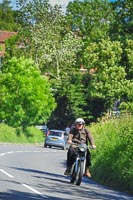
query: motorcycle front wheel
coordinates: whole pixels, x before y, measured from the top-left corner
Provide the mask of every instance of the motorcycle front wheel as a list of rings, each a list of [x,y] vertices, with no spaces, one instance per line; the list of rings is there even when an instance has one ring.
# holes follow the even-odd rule
[[[73,183],[75,182],[76,178],[75,163],[72,167],[72,171],[70,177],[70,182]]]
[[[78,171],[76,177],[76,185],[80,185],[82,180],[84,168],[84,162],[83,161],[79,161],[78,166]]]

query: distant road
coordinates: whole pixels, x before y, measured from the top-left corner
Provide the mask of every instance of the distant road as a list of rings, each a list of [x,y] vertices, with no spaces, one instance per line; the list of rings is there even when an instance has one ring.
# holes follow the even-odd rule
[[[51,200],[129,200],[133,199],[133,198],[123,193],[118,192],[111,190],[99,185],[92,180],[85,177],[84,176],[83,181],[79,187],[69,182],[69,177],[64,176],[65,165],[66,161],[66,155],[67,151],[60,150],[55,148],[51,149],[47,148],[43,148],[43,146],[24,145],[20,145],[0,144],[0,200],[40,200],[44,199]]]

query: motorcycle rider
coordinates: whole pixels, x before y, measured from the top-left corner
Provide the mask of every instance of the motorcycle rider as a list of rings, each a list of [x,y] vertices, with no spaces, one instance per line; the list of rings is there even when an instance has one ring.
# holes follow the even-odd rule
[[[82,143],[86,143],[88,146],[88,142],[89,142],[92,148],[96,148],[94,141],[94,139],[90,131],[84,127],[85,122],[84,119],[80,118],[77,118],[75,121],[75,126],[71,128],[68,137],[68,144],[70,144],[70,146],[67,153],[67,167],[64,173],[64,175],[70,175],[70,173],[71,167],[75,160],[75,149],[72,145],[71,147],[72,140],[73,142]],[[91,177],[90,171],[89,170],[89,166],[91,166],[91,161],[90,163],[91,157],[91,155],[89,149],[87,151],[86,159],[86,163],[85,176]]]

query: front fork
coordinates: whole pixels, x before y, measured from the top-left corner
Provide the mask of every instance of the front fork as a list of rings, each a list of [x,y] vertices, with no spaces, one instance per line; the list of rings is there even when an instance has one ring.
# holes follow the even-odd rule
[[[78,171],[78,167],[80,162],[84,162],[83,175],[85,173],[86,163],[86,152],[84,157],[77,157],[76,159],[75,166],[75,170],[76,174]]]

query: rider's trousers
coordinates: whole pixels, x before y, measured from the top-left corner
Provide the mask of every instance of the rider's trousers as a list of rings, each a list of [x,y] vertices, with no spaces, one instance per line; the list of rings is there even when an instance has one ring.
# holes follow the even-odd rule
[[[67,153],[67,167],[71,167],[74,162],[76,158],[76,153],[75,155],[76,151],[76,148],[75,148],[71,146],[70,146]],[[91,167],[91,155],[89,149],[87,149],[86,162],[86,167],[87,169],[90,165]]]

